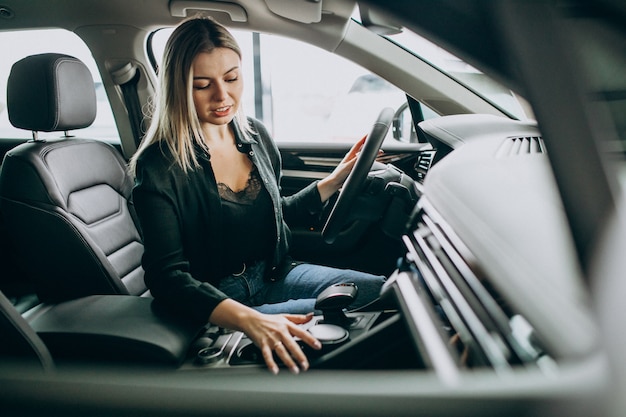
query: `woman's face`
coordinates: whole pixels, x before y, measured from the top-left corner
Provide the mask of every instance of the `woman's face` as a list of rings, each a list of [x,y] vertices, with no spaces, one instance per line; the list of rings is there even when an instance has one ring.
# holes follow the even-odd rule
[[[223,125],[231,122],[238,110],[243,90],[243,80],[241,76],[241,61],[236,52],[227,48],[217,48],[210,52],[201,52],[193,60],[192,67],[193,85],[192,85],[194,105],[199,119],[202,124],[208,123],[216,125]]]

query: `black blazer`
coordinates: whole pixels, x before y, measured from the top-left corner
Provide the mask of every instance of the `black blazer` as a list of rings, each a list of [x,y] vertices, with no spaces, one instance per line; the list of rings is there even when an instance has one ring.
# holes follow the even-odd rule
[[[220,280],[231,273],[221,261],[221,237],[229,231],[224,229],[221,220],[221,203],[209,156],[199,145],[195,148],[200,166],[186,173],[175,163],[167,147],[157,143],[152,145],[144,151],[137,161],[135,185],[133,192],[133,199],[142,230],[145,250],[142,261],[146,284],[155,298],[162,304],[192,319],[207,321],[213,310],[227,296],[216,288]],[[321,199],[315,182],[291,197],[280,196],[281,161],[278,149],[264,126],[257,120],[249,119],[254,132],[251,140],[246,139],[235,123],[230,123],[235,133],[237,145],[241,152],[246,152],[256,166],[274,205],[277,239],[272,258],[267,260],[269,273],[275,272],[275,278],[279,278],[288,254],[290,233],[286,221],[297,222],[322,211]]]

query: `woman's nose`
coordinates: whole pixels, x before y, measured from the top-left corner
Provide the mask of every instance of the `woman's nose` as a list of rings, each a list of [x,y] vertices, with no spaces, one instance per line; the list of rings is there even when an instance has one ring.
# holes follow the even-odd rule
[[[215,88],[213,97],[215,101],[222,101],[226,99],[227,97],[227,91],[226,84],[222,82],[217,82],[214,84]]]

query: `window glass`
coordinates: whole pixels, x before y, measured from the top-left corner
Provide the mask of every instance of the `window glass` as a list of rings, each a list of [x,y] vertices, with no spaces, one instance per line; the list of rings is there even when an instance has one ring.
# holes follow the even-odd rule
[[[277,36],[231,30],[242,50],[245,87],[243,105],[247,114],[263,121],[277,142],[305,141],[309,142],[354,142],[368,133],[381,110],[385,107],[399,108],[406,100],[404,92],[365,69],[341,57],[305,43]],[[161,59],[164,45],[172,29],[162,29],[153,36],[153,53],[158,63]],[[255,56],[260,58],[260,62],[254,62]],[[258,41],[255,48],[255,36]]]
[[[15,128],[10,124],[6,107],[6,94],[7,82],[12,64],[26,56],[43,53],[61,53],[73,56],[83,61],[90,70],[94,79],[97,101],[97,115],[93,125],[72,134],[103,140],[114,143],[119,143],[119,136],[108,99],[105,92],[96,64],[88,48],[78,36],[71,32],[61,29],[49,29],[44,30],[5,32],[0,33],[0,43],[2,47],[2,60],[0,60],[0,138],[32,138],[32,132]],[[40,132],[38,137],[43,138],[60,137],[60,132]]]
[[[520,120],[534,119],[533,115],[523,98],[457,57],[408,29],[403,27],[403,32],[388,36],[391,40],[464,85],[512,116]]]

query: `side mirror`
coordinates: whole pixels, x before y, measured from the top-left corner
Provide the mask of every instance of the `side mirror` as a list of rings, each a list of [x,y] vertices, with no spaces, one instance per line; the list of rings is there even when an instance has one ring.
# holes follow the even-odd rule
[[[395,112],[392,123],[392,133],[395,140],[406,143],[418,143],[418,138],[415,129],[411,112],[407,102],[405,102]]]

